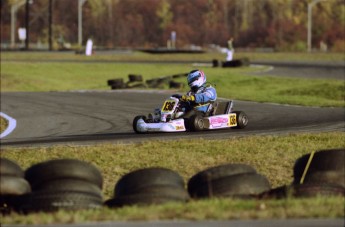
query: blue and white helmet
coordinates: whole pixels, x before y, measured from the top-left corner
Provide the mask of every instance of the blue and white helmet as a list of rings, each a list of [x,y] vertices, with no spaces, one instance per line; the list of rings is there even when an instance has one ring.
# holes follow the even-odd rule
[[[194,70],[190,72],[187,77],[187,81],[190,88],[195,91],[204,84],[206,83],[206,76],[203,71],[199,70]]]

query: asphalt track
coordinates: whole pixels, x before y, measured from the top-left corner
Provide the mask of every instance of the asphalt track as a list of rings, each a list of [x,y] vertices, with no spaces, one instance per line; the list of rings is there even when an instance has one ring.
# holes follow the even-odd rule
[[[92,144],[102,142],[134,142],[151,139],[206,138],[210,139],[227,138],[237,136],[256,135],[279,134],[316,131],[344,131],[344,124],[345,108],[338,108],[307,107],[288,105],[281,105],[270,103],[262,103],[234,100],[234,109],[245,111],[250,119],[247,128],[240,130],[231,129],[207,131],[195,133],[186,132],[180,133],[159,133],[139,135],[134,133],[132,127],[132,120],[137,115],[145,115],[161,105],[165,98],[172,94],[172,91],[128,90],[111,90],[107,91],[80,91],[58,92],[5,92],[1,94],[1,111],[17,120],[17,125],[13,132],[1,139],[1,146],[46,146],[56,144]],[[281,76],[296,76],[303,72],[303,76],[309,78],[317,78],[342,79],[344,75],[344,66],[320,66],[300,65],[296,67],[276,64],[273,68],[263,73]]]

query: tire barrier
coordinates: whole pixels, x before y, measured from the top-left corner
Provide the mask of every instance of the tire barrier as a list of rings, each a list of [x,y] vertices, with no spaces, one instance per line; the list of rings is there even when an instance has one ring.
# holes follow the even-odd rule
[[[4,158],[0,158],[0,211],[2,214],[6,214],[10,213],[16,209],[17,200],[20,196],[25,194],[31,192],[31,188],[28,182],[24,178],[24,170],[15,162],[11,160]]]
[[[102,198],[90,193],[81,192],[77,191],[42,191],[40,192],[33,192],[22,196],[20,203],[17,208],[19,212],[25,214],[35,212],[53,212],[57,211],[61,209],[68,210],[95,209],[100,209],[103,205]]]
[[[284,185],[263,193],[260,197],[263,198],[275,198],[279,199],[291,197],[302,197],[325,196],[345,196],[345,149],[341,148],[342,149],[336,149],[322,150],[304,155],[296,160],[293,168],[294,178],[293,182],[289,185]]]
[[[304,155],[296,160],[293,168],[294,178],[293,184],[313,182],[312,183],[316,182],[325,183],[338,184],[345,187],[345,177],[344,179],[345,171],[345,166],[344,162],[345,158],[345,149],[340,149],[321,150],[313,153]]]
[[[250,65],[250,61],[249,58],[243,58],[239,59],[234,59],[230,61],[218,61],[217,59],[213,59],[212,62],[212,67],[218,67],[220,66],[224,68],[233,67],[246,67]]]
[[[270,189],[270,185],[266,177],[262,175],[258,174],[254,168],[248,165],[242,164],[226,164],[224,165],[216,166],[202,171],[192,176],[188,182],[188,192],[192,198],[222,197],[235,197],[240,198],[253,197],[258,195]]]
[[[249,66],[250,64],[250,63],[248,58],[244,58],[242,59],[235,59],[231,61],[228,61],[222,62],[222,66],[223,68],[230,67],[238,67]]]
[[[306,183],[304,184],[298,184],[284,185],[270,190],[263,193],[258,196],[259,199],[285,199],[294,197],[295,198],[299,198],[323,196],[340,196],[345,197],[345,188],[337,184],[321,183]]]
[[[128,77],[129,78],[129,82],[143,82],[143,79],[142,75],[129,74]]]
[[[130,74],[128,76],[129,79],[126,83],[122,78],[112,79],[111,79],[107,81],[107,85],[111,87],[112,90],[117,89],[122,89],[143,88],[159,88],[161,89],[167,87],[174,89],[181,89],[184,87],[184,83],[174,81],[174,79],[183,78],[187,76],[186,72],[181,74],[177,74],[166,76],[150,79],[144,81],[142,75]]]
[[[102,188],[103,182],[103,178],[99,170],[94,166],[86,162],[75,159],[55,159],[36,164],[32,166],[25,171],[25,178],[30,184],[33,190],[34,190],[42,184],[45,184],[55,180],[58,180],[68,178],[87,181],[96,185],[100,188]]]
[[[170,169],[155,167],[149,168],[136,170],[125,175],[116,183],[114,190],[114,198],[110,199],[105,202],[105,205],[109,207],[119,207],[127,205],[141,205],[160,204],[173,201],[176,202],[186,202],[189,200],[189,196],[186,190],[183,178],[176,172]]]
[[[113,89],[118,89],[125,88],[125,84],[122,78],[118,78],[120,79],[111,79],[107,81],[108,86],[112,87],[110,88]]]
[[[173,88],[180,89],[184,88],[184,83],[172,81],[170,81],[169,84],[169,88]]]
[[[154,167],[135,170],[124,175],[115,183],[113,197],[104,202],[102,193],[103,179],[101,172],[94,165],[75,159],[58,159],[50,160],[33,165],[24,171],[17,163],[5,158],[0,158],[0,187],[0,212],[4,215],[13,211],[24,214],[34,212],[52,212],[61,209],[71,210],[88,209],[96,209],[106,206],[112,208],[135,205],[142,205],[161,204],[169,202],[176,202],[185,203],[191,200],[195,200],[216,197],[225,197],[247,199],[279,199],[324,196],[345,196],[344,175],[344,157],[345,149],[338,149],[322,150],[301,156],[296,160],[293,168],[294,178],[293,183],[271,189],[269,182],[266,177],[260,174],[250,165],[239,163],[230,163],[211,167],[196,173],[189,179],[186,186],[183,178],[175,171],[160,167]]]
[[[213,59],[212,62],[212,67],[218,67],[219,65],[219,61],[217,59]]]
[[[31,185],[32,192],[21,196],[16,208],[18,212],[23,213],[40,212],[38,211],[47,212],[56,211],[60,209],[74,210],[81,209],[90,209],[101,208],[103,205],[102,187],[103,183],[103,178],[100,171],[94,166],[86,162],[74,159],[55,159],[36,164],[28,168],[25,172],[25,178]]]

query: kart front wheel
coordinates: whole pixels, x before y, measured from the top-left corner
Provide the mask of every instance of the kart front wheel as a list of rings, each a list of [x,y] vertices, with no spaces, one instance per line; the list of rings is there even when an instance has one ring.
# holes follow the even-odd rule
[[[239,129],[242,129],[246,127],[248,123],[248,116],[242,111],[234,111],[235,114],[236,112],[237,126],[233,128]]]
[[[133,130],[137,133],[144,133],[140,131],[137,129],[137,124],[138,120],[143,119],[144,121],[146,120],[146,116],[142,115],[138,115],[140,116],[136,116],[133,120]]]

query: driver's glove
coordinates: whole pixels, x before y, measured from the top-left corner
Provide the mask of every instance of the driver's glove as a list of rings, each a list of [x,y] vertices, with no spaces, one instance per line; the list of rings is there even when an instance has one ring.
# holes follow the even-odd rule
[[[184,102],[191,101],[195,101],[195,96],[193,95],[189,96],[187,95],[182,95],[181,100],[182,101],[186,101]]]

